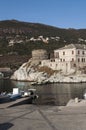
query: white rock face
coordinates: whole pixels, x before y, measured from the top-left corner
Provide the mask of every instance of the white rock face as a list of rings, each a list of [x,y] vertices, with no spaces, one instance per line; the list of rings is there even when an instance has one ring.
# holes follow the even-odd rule
[[[11,79],[23,81],[30,81],[31,82],[32,81],[40,83],[46,80],[46,76],[42,73],[44,72],[39,72],[35,70],[33,66],[31,64],[28,68],[28,64],[30,63],[26,62],[28,63],[24,63],[19,69],[14,72],[14,73],[11,77]]]
[[[28,81],[32,82],[31,81],[39,84],[44,83],[49,83],[47,82],[53,83],[60,82],[58,83],[64,82],[68,83],[72,82],[70,83],[76,82],[74,83],[82,82],[86,82],[86,74],[80,74],[70,75],[66,75],[58,73],[55,72],[53,75],[49,76],[47,73],[43,72],[39,72],[36,67],[32,64],[29,63],[31,62],[26,62],[28,63],[24,63],[19,69],[15,71],[11,78],[11,79],[23,81]]]

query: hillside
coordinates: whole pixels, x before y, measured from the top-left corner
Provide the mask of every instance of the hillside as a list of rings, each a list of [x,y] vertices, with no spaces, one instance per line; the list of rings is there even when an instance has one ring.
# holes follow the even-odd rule
[[[24,55],[28,55],[28,57],[31,57],[31,51],[34,49],[44,48],[44,49],[48,50],[49,53],[53,52],[53,50],[63,46],[66,44],[75,43],[82,43],[86,44],[86,29],[77,29],[79,30],[73,29],[63,29],[51,26],[38,23],[20,22],[22,21],[12,20],[7,20],[3,21],[0,21],[0,55],[2,58],[3,60],[3,56],[11,55],[12,58],[12,55],[20,56]],[[0,65],[1,67],[1,63]]]

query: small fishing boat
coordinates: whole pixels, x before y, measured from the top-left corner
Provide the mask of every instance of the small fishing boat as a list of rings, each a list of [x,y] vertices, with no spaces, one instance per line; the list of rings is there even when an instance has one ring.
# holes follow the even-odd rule
[[[32,102],[32,101],[38,98],[38,95],[36,95],[36,89],[28,89],[28,91],[20,91],[20,93],[18,88],[13,88],[13,92],[11,93],[7,93],[9,94],[4,93],[0,95],[0,103],[8,102],[17,100],[18,99],[22,98],[25,97],[23,98],[27,97],[28,97],[28,98],[31,104]]]
[[[11,101],[10,100],[10,96],[5,94],[0,94],[0,103],[7,102]]]

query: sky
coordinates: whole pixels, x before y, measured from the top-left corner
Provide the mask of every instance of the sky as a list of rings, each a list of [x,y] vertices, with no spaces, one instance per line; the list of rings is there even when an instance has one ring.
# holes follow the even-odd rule
[[[0,21],[4,20],[8,20],[15,19],[21,21],[36,23],[40,23],[49,25],[61,28],[76,28],[74,29],[86,28],[86,0],[0,0]]]

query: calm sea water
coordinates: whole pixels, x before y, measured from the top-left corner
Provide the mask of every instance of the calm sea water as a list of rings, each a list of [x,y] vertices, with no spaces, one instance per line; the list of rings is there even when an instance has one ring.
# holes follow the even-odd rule
[[[53,84],[37,85],[30,85],[30,83],[28,82],[10,81],[12,80],[0,80],[0,92],[4,91],[8,92],[12,92],[13,88],[17,87],[21,90],[26,90],[30,88],[36,88],[37,92],[37,93],[39,96],[38,101],[37,99],[37,104],[41,104],[42,105],[44,104],[47,105],[45,104],[50,105],[66,105],[67,102],[71,99],[73,99],[77,97],[81,99],[83,98],[83,95],[86,89],[86,83],[70,84],[57,84],[59,83]]]

